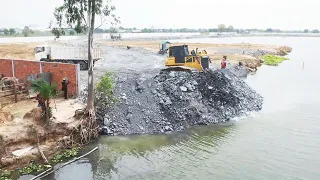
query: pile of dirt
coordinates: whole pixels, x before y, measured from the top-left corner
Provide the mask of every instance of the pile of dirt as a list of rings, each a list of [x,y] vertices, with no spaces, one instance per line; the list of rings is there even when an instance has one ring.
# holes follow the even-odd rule
[[[281,47],[277,48],[277,54],[276,55],[284,56],[291,52],[292,50],[292,48],[287,46],[279,46]]]
[[[263,98],[252,89],[232,71],[230,69],[222,70],[209,71],[205,73],[175,72],[163,72],[155,76],[147,76],[146,74],[126,75],[120,75],[116,78],[115,87],[115,94],[120,100],[110,108],[100,107],[96,107],[97,111],[97,117],[101,125],[101,133],[109,135],[117,135],[140,134],[148,133],[150,134],[171,131],[180,131],[194,125],[213,124],[227,121],[234,117],[239,116],[251,111],[259,111],[262,107]]]

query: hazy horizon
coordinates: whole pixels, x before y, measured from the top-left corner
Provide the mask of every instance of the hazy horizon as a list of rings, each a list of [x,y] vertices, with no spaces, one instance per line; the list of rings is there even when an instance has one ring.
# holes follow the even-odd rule
[[[218,24],[232,25],[235,28],[253,28],[264,29],[269,28],[287,30],[320,29],[320,23],[317,18],[317,8],[320,4],[320,1],[310,0],[301,1],[277,0],[241,0],[243,1],[227,0],[222,1],[200,0],[195,1],[187,0],[164,0],[151,2],[147,0],[137,0],[133,1],[125,0],[113,0],[111,3],[117,7],[116,15],[120,16],[121,22],[118,26],[126,27],[147,28],[153,27],[156,28],[216,28]],[[0,28],[22,28],[25,26],[29,26],[37,28],[48,28],[49,20],[54,20],[53,13],[55,7],[62,5],[63,0],[30,0],[28,1],[14,0],[4,1],[0,9]],[[107,24],[101,28],[109,28]]]

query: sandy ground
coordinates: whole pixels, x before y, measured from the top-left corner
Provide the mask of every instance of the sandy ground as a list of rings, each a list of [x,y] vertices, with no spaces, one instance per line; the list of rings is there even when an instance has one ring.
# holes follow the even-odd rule
[[[239,44],[219,44],[197,43],[188,43],[190,49],[196,49],[197,47],[201,50],[205,49],[211,57],[213,59],[217,60],[221,60],[221,55],[227,55],[231,61],[235,61],[243,59],[250,59],[250,56],[245,56],[241,55],[243,51],[251,51],[261,49],[269,50],[273,50],[277,48],[277,46],[269,45],[249,44],[245,43]],[[3,58],[26,59],[34,60],[34,47],[41,44],[61,44],[64,42],[45,42],[47,43],[41,42],[43,43],[25,43],[3,44],[0,45],[0,57]],[[148,50],[152,52],[158,52],[159,48],[159,41],[135,41],[131,40],[123,41],[117,41],[97,40],[97,44],[98,43],[103,46],[124,47],[128,46],[142,48]],[[79,43],[84,44],[79,41],[69,41],[65,43],[72,44]],[[177,44],[171,44],[174,45],[179,45]]]
[[[35,59],[34,52],[34,47],[40,43],[20,43],[18,44],[1,44],[0,47],[0,58],[9,59],[26,59],[33,60]]]
[[[160,40],[127,40],[115,41],[96,39],[95,43],[99,45],[102,49],[102,59],[95,64],[95,77],[98,77],[106,71],[110,71],[120,73],[130,73],[138,71],[141,72],[155,72],[166,67],[164,65],[164,61],[167,55],[159,55],[158,53],[160,44]],[[272,45],[265,45],[241,43],[239,44],[219,44],[197,43],[188,43],[190,51],[193,49],[200,48],[197,50],[201,51],[205,49],[208,53],[212,62],[210,66],[218,68],[223,55],[227,55],[229,64],[237,64],[241,61],[245,64],[253,64],[253,67],[260,63],[256,55],[259,49],[260,50],[277,53],[279,47]],[[34,53],[33,48],[37,45],[41,44],[74,45],[86,45],[86,40],[73,40],[70,41],[30,43],[8,44],[4,44],[0,45],[0,57],[20,59],[27,59],[34,60]],[[86,85],[87,77],[87,73],[83,70],[81,73],[81,83]],[[133,47],[127,51],[127,46]],[[171,45],[177,45],[176,43]]]
[[[74,99],[67,100],[61,99],[52,100],[51,107],[53,107],[53,114],[54,118],[51,119],[49,124],[43,127],[43,123],[36,122],[31,118],[23,118],[23,116],[37,106],[37,101],[28,99],[17,102],[19,103],[5,105],[2,109],[13,114],[14,118],[12,121],[0,122],[0,134],[2,141],[0,148],[0,157],[1,155],[0,167],[12,168],[26,165],[29,160],[42,160],[37,148],[38,137],[40,141],[40,146],[46,156],[51,157],[59,148],[57,142],[70,133],[73,127],[77,126],[78,120],[73,117],[76,109],[83,109],[85,105],[77,103]],[[22,149],[28,147],[33,147],[30,151],[19,157],[13,157],[12,152]]]
[[[190,43],[186,44],[189,46],[190,51],[193,49],[200,48],[197,50],[201,51],[202,50],[206,50],[210,56],[212,56],[213,59],[217,59],[221,60],[221,55],[228,55],[230,60],[249,59],[250,59],[250,56],[244,56],[242,55],[243,51],[248,52],[260,50],[276,51],[277,47],[279,46],[271,45],[249,44],[248,43],[228,44],[220,44],[200,43]],[[155,53],[159,51],[160,47],[159,41],[100,41],[100,43],[104,45],[115,46],[126,47],[126,46],[143,48],[150,51],[155,52]],[[183,45],[183,43],[182,43],[175,43],[166,46]]]

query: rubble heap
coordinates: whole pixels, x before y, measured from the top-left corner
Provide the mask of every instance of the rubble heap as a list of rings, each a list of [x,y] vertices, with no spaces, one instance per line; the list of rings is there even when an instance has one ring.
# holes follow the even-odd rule
[[[101,125],[101,133],[109,135],[120,135],[152,133],[158,133],[170,131],[180,131],[195,125],[205,125],[225,122],[235,117],[243,115],[248,112],[261,110],[263,100],[261,96],[252,89],[242,80],[229,70],[220,70],[210,71],[203,73],[186,72],[182,71],[176,72],[163,72],[153,77],[144,77],[144,75],[135,76],[129,75],[118,76],[115,85],[115,93],[119,100],[116,104],[108,108],[102,107],[96,107],[97,111],[97,117]]]

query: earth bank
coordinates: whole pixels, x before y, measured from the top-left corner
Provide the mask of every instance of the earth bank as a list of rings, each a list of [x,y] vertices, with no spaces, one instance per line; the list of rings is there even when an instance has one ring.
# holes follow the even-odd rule
[[[69,135],[78,124],[78,119],[74,115],[75,110],[84,108],[83,105],[74,101],[76,100],[71,100],[55,99],[55,106],[53,109],[53,118],[48,122],[46,124],[41,116],[41,108],[36,108],[37,104],[34,100],[24,100],[14,104],[5,105],[0,111],[0,112],[5,112],[10,115],[9,118],[4,117],[0,117],[0,173],[3,168],[11,170],[23,167],[29,164],[30,161],[42,163],[46,160],[42,157],[41,152],[49,160],[58,152],[66,148],[65,143],[65,137]]]

